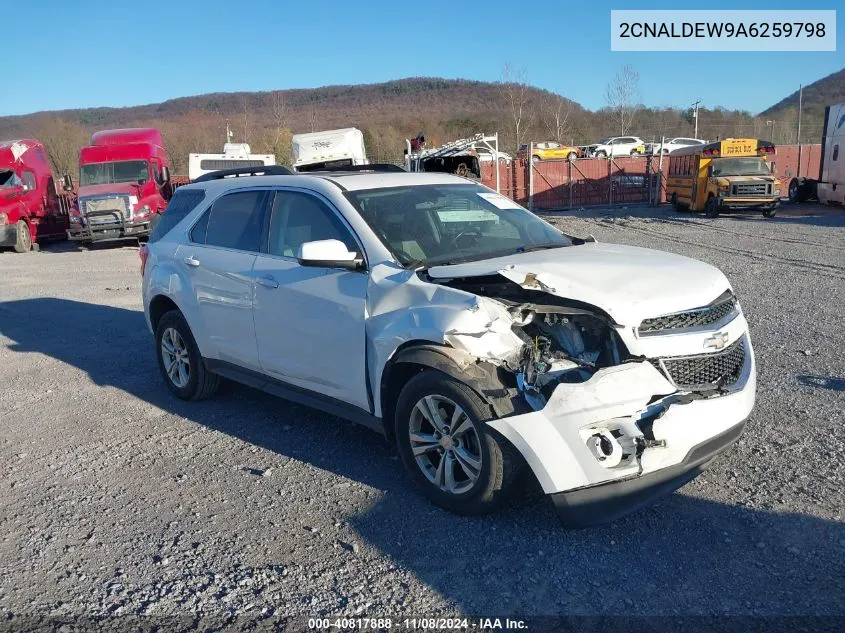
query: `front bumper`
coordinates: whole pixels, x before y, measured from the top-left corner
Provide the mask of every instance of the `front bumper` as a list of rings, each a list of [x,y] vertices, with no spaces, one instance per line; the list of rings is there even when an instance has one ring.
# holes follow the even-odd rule
[[[687,455],[680,463],[642,476],[550,495],[562,522],[566,527],[575,528],[588,527],[617,519],[647,504],[651,501],[683,486],[700,474],[713,459],[737,441],[745,425],[744,421],[691,449]]]
[[[725,197],[720,199],[720,206],[724,209],[738,209],[761,208],[775,208],[779,206],[779,198],[767,198],[763,199],[757,198],[739,198]]]
[[[67,231],[68,239],[72,241],[83,242],[90,242],[109,241],[125,239],[132,239],[147,236],[151,232],[150,223],[151,217],[134,220],[126,220],[121,218],[118,213],[110,213],[109,221],[92,224],[90,220],[94,214],[88,214],[82,223],[72,223]]]
[[[545,492],[552,496],[565,525],[586,526],[614,519],[635,509],[653,498],[676,489],[693,478],[717,455],[728,447],[739,435],[754,405],[756,393],[756,369],[753,351],[747,334],[743,334],[746,352],[742,373],[729,394],[699,399],[682,393],[660,372],[647,362],[632,362],[599,370],[587,382],[558,384],[543,408],[529,413],[490,421],[489,425],[511,442],[523,455]],[[615,437],[614,457],[601,461],[587,444],[596,434]]]
[[[17,242],[17,224],[12,224],[10,225],[6,225],[0,226],[0,247],[5,247],[14,246]]]

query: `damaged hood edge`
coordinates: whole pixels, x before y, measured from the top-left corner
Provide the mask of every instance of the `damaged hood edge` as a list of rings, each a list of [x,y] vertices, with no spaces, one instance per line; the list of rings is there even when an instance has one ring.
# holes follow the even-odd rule
[[[482,276],[497,273],[526,289],[543,291],[558,297],[584,302],[603,309],[618,323],[627,326],[636,326],[644,319],[705,306],[731,286],[724,274],[715,267],[700,261],[666,252],[630,246],[596,243],[589,243],[584,245],[522,254],[454,265],[431,267],[427,274],[434,279]]]

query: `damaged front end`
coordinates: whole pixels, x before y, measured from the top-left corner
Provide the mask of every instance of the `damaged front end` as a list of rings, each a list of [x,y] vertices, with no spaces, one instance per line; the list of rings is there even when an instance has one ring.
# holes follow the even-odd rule
[[[567,525],[584,527],[623,515],[659,495],[674,490],[696,476],[705,465],[737,439],[754,404],[756,384],[753,354],[744,319],[739,312],[726,328],[723,338],[744,355],[726,389],[721,378],[713,384],[682,389],[673,379],[666,363],[645,353],[643,349],[667,350],[667,338],[654,337],[641,344],[633,327],[620,325],[606,312],[597,307],[554,295],[555,289],[533,275],[515,275],[503,271],[491,275],[424,280],[459,290],[504,306],[510,318],[509,331],[518,342],[516,348],[500,349],[497,364],[513,375],[517,389],[530,410],[490,421],[489,425],[509,440],[523,455],[546,493],[550,493]],[[700,344],[707,333],[698,332],[670,334],[677,350]],[[457,331],[448,344],[461,350],[465,338]],[[500,343],[505,333],[501,317],[492,329]]]
[[[502,276],[493,275],[484,277],[460,278],[440,282],[444,285],[483,297],[491,298],[505,305],[511,317],[510,329],[520,342],[519,352],[503,359],[508,368],[514,373],[520,390],[533,410],[544,408],[559,383],[584,383],[601,369],[618,365],[630,359],[630,355],[618,333],[618,327],[607,314],[593,307],[573,301],[563,300],[548,294],[549,290],[533,277],[526,282],[538,288],[524,288]]]

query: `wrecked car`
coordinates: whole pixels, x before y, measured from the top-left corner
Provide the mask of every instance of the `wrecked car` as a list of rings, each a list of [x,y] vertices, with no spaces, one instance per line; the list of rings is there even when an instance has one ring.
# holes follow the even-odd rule
[[[375,165],[372,171],[343,172],[229,177],[206,175],[203,181],[179,188],[141,255],[145,314],[154,337],[156,358],[167,387],[181,399],[196,400],[212,395],[222,376],[374,428],[393,441],[412,480],[433,503],[459,513],[485,513],[499,506],[527,468],[554,502],[565,525],[586,526],[614,519],[688,482],[738,438],[756,400],[755,363],[746,321],[728,280],[716,267],[682,256],[566,235],[510,200],[481,185],[448,174],[383,172]]]

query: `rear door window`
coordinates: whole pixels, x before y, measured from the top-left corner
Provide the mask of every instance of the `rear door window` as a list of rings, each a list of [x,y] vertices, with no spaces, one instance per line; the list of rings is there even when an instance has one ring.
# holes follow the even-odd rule
[[[205,192],[200,189],[188,189],[178,188],[174,194],[165,210],[160,217],[149,238],[149,242],[155,242],[161,239],[202,202],[205,197]]]

